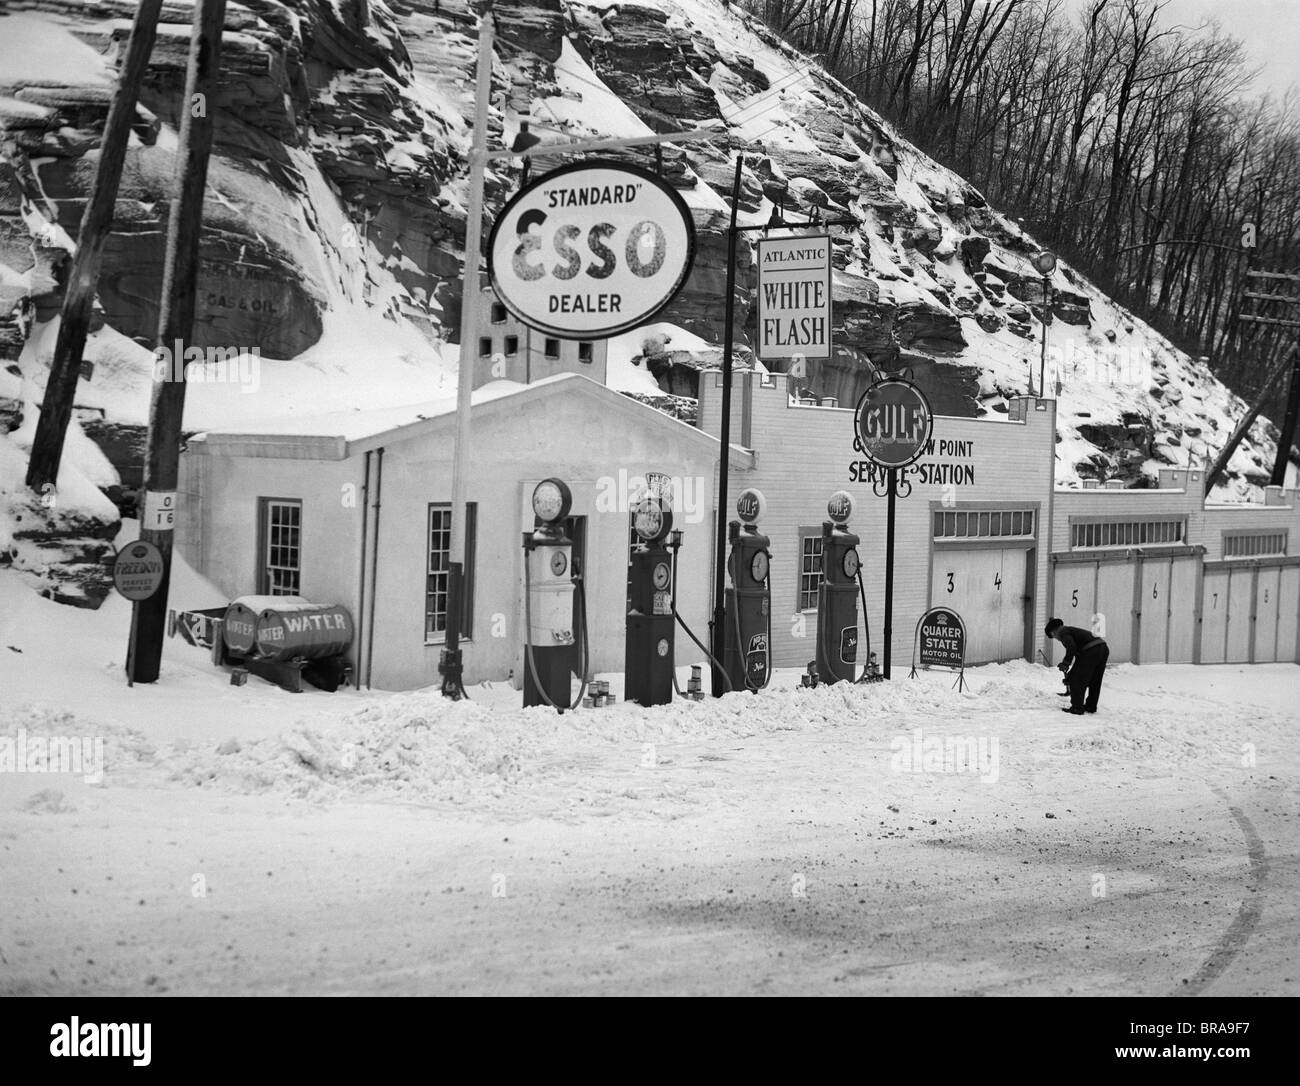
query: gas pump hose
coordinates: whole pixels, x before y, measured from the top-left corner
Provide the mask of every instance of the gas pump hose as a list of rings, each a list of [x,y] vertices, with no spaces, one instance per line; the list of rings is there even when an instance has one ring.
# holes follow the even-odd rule
[[[700,641],[682,618],[676,608],[677,592],[677,554],[674,550],[673,561],[672,586],[672,611],[674,618],[695,644],[705,655],[716,674],[721,674],[727,686],[727,692],[735,691],[725,670],[713,655]],[[684,695],[677,680],[676,670],[674,666],[672,673],[674,690],[680,696]]]
[[[537,673],[531,640],[526,639],[531,637],[531,567],[526,554],[525,559],[525,614],[526,628],[525,655],[530,674],[537,690],[547,705],[561,712],[565,709],[557,705],[549,696]],[[580,690],[574,703],[566,707],[572,711],[580,705],[587,689],[587,675],[589,663],[589,652],[584,579],[580,575],[574,578],[575,589],[579,597],[579,616],[582,651],[581,655]]]
[[[869,618],[865,596],[865,590],[860,565],[856,573],[860,593],[865,637],[864,675],[856,682],[861,682],[870,674],[871,650]]]

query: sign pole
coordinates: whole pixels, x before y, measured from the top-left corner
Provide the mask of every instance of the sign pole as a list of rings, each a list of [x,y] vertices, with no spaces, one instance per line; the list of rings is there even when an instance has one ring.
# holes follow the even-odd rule
[[[886,555],[883,676],[887,680],[891,678],[892,625],[894,564],[897,479],[897,469],[892,467],[889,470],[887,490],[887,530]]]
[[[493,16],[489,10],[480,15],[477,64],[475,121],[469,157],[470,170],[462,296],[456,415],[457,421],[453,455],[452,490],[452,516],[449,567],[447,624],[444,650],[440,670],[443,676],[441,693],[456,700],[464,696],[462,659],[458,641],[464,612],[464,573],[467,515],[467,462],[469,454],[473,362],[477,344],[477,317],[479,305],[479,265],[481,245],[484,179],[487,156],[487,116],[490,100],[493,47]]]
[[[1046,394],[1045,372],[1047,356],[1048,334],[1048,325],[1051,318],[1050,287],[1050,278],[1044,274],[1042,281],[1042,302],[1043,308],[1041,346],[1040,367],[1039,397],[1044,399],[1048,398]]]
[[[921,456],[932,434],[933,414],[928,401],[917,385],[900,377],[886,377],[876,381],[863,392],[854,413],[855,449],[865,453],[875,466],[872,476],[874,494],[887,497],[884,644],[882,678],[891,679],[893,598],[896,524],[896,503],[900,486],[899,470],[904,470]],[[912,492],[911,483],[903,477],[904,498]]]
[[[722,373],[723,387],[721,409],[719,484],[715,546],[714,612],[710,626],[713,658],[712,677],[712,695],[719,698],[727,689],[727,680],[721,665],[724,652],[726,539],[727,535],[727,498],[731,410],[735,269],[737,242],[737,214],[740,195],[744,155],[738,153],[733,184],[728,242]]]

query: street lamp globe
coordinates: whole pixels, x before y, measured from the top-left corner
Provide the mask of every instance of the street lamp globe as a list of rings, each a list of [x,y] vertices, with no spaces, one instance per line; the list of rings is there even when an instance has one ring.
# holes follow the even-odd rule
[[[1041,276],[1050,276],[1055,270],[1057,263],[1057,256],[1049,250],[1041,250],[1031,258],[1031,263]]]

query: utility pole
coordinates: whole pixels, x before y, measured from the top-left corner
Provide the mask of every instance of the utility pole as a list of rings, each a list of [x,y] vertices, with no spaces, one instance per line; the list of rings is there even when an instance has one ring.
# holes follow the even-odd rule
[[[1223,448],[1207,471],[1204,483],[1204,493],[1208,496],[1222,474],[1236,449],[1261,412],[1274,386],[1285,370],[1288,364],[1288,357],[1283,357],[1272,371],[1265,379],[1255,400],[1229,437]],[[1293,354],[1300,365],[1300,347],[1293,349]],[[1279,462],[1286,465],[1281,453],[1282,447],[1279,442]],[[1294,393],[1295,386],[1294,376],[1292,387]]]
[[[439,669],[443,677],[441,694],[456,699],[464,696],[462,657],[458,639],[463,622],[467,507],[467,464],[469,455],[471,403],[474,358],[476,354],[479,301],[479,266],[481,251],[484,177],[487,159],[487,116],[490,103],[494,18],[489,8],[480,15],[478,46],[475,119],[469,158],[470,171],[462,293],[457,396],[457,426],[453,454],[451,525],[446,638]]]
[[[162,0],[140,0],[101,140],[98,167],[83,215],[62,305],[58,336],[33,441],[25,484],[39,492],[48,484],[56,485],[66,433],[77,391],[89,321],[105,242],[111,229],[119,185],[140,88],[153,47]]]
[[[1280,303],[1284,315],[1278,316],[1276,309],[1266,316],[1258,311],[1238,314],[1239,322],[1255,324],[1284,329],[1300,334],[1300,319],[1286,314],[1300,306],[1300,293],[1286,293],[1288,288],[1300,288],[1300,275],[1258,270],[1247,271],[1247,285],[1255,288],[1242,291],[1243,306],[1247,300],[1268,304]],[[1270,480],[1271,485],[1284,486],[1286,470],[1300,412],[1300,344],[1292,352],[1293,365],[1284,417],[1280,428],[1275,461]],[[1269,378],[1260,393],[1263,397],[1276,378],[1276,374]],[[1260,281],[1258,285],[1250,283],[1250,279]]]
[[[155,682],[159,676],[171,570],[179,452],[186,388],[183,349],[193,330],[203,206],[210,152],[226,0],[195,0],[187,73],[176,155],[176,182],[170,210],[147,441],[141,538],[158,546],[163,557],[164,577],[157,593],[133,606],[132,632],[135,648],[127,664],[131,682]]]

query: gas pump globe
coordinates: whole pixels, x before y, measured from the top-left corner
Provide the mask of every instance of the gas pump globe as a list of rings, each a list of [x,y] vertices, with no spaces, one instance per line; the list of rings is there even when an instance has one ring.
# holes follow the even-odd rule
[[[655,497],[646,497],[632,512],[632,528],[639,540],[629,562],[625,650],[625,698],[643,705],[666,704],[671,701],[674,675],[674,626],[673,571],[674,559],[665,543],[672,530],[673,514]]]
[[[832,683],[841,680],[853,681],[858,647],[858,624],[857,597],[859,590],[860,559],[857,548],[861,538],[848,530],[848,520],[852,516],[854,505],[851,495],[842,490],[834,493],[826,505],[829,519],[823,522],[822,541],[822,578],[818,592],[818,611],[816,668],[825,682]]]
[[[562,521],[567,517],[572,505],[572,495],[566,484],[560,480],[553,478],[548,478],[537,484],[532,495],[532,504],[535,516],[544,523],[542,530],[562,535]]]
[[[731,581],[724,598],[724,646],[723,665],[733,690],[748,689],[755,692],[766,686],[770,675],[770,633],[771,629],[770,586],[770,538],[758,532],[757,522],[766,510],[766,500],[756,488],[747,488],[738,495],[736,507],[739,520],[730,522],[728,536],[732,547],[727,566]]]

